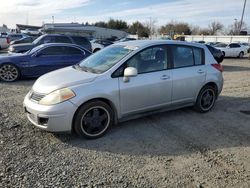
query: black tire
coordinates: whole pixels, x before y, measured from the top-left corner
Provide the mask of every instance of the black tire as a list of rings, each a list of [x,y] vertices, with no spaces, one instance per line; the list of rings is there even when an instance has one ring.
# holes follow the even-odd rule
[[[244,52],[240,52],[238,57],[241,58],[245,57],[244,56]]]
[[[205,113],[209,111],[213,108],[217,97],[216,92],[216,90],[212,87],[208,85],[207,85],[203,87],[199,93],[194,108],[195,106],[195,110],[201,113]]]
[[[15,65],[8,63],[4,64],[3,63],[0,67],[0,80],[3,81],[8,82],[12,82],[17,81],[20,77],[20,73],[19,69]]]
[[[223,53],[223,59],[225,56],[225,52],[223,50],[222,55]]]
[[[95,139],[100,137],[104,135],[113,124],[114,122],[114,115],[113,111],[109,105],[102,101],[96,100],[97,101],[92,101],[85,104],[80,107],[76,113],[74,118],[73,127],[78,136],[84,137],[88,139]]]

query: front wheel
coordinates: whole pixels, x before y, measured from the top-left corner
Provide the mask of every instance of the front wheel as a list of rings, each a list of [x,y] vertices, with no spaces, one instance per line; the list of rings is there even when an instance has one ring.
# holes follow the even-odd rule
[[[244,54],[244,52],[240,52],[238,57],[241,58],[243,58]]]
[[[216,92],[214,88],[208,85],[203,87],[198,96],[196,101],[195,108],[196,110],[202,113],[205,113],[211,110],[213,107],[215,103],[216,97]]]
[[[90,139],[94,139],[103,136],[107,131],[113,124],[114,120],[114,115],[113,111],[109,105],[104,102],[100,101],[93,101],[85,104],[78,110],[75,116],[75,121],[74,119],[73,125],[75,132],[80,136]]]
[[[18,69],[15,65],[11,64],[4,64],[0,66],[0,80],[8,82],[13,82],[19,79],[20,75],[20,73]]]

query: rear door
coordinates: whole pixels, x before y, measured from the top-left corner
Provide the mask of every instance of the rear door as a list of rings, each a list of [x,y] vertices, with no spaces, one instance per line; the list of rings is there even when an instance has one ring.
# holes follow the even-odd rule
[[[122,75],[118,78],[120,90],[120,101],[121,113],[124,115],[137,112],[145,111],[150,109],[157,108],[167,105],[171,105],[172,81],[172,71],[168,69],[169,58],[168,53],[168,48],[165,46],[155,46],[146,49],[138,53],[126,62],[125,66],[122,71],[122,74],[125,67],[133,67],[137,68],[138,72],[138,76],[129,78],[129,82],[124,82]]]
[[[81,50],[79,48],[68,46],[63,46],[63,53],[61,55],[62,67],[74,65],[78,63],[82,60],[89,56],[91,54],[87,51]]]
[[[193,47],[182,45],[174,45],[171,47],[172,55],[172,60],[173,60],[172,64],[173,76],[173,87],[172,102],[173,104],[184,103],[192,102],[196,100],[196,96],[200,89],[203,85],[205,81],[206,77],[206,70],[204,50],[200,48]]]

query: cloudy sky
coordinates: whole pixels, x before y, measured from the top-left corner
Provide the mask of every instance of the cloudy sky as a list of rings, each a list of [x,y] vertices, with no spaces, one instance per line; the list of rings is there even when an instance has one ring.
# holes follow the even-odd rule
[[[240,20],[244,0],[187,0],[125,0],[121,1],[117,0],[8,0],[10,1],[1,0],[0,5],[0,25],[6,24],[10,27],[15,27],[16,23],[22,24],[41,25],[43,22],[48,23],[52,23],[52,16],[54,16],[55,22],[87,22],[92,23],[98,21],[105,21],[110,18],[121,19],[129,22],[130,23],[137,20],[144,22],[150,19],[157,19],[157,25],[163,25],[171,20],[188,22],[194,25],[206,26],[213,21],[219,21],[226,25],[232,24],[235,18],[236,19]],[[247,0],[245,15],[245,21],[249,27],[250,25],[250,1]]]

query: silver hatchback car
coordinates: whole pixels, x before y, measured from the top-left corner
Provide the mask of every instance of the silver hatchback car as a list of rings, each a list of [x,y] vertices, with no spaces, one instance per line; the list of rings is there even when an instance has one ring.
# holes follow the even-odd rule
[[[36,81],[31,90],[26,96],[24,100],[24,106],[28,119],[36,126],[42,129],[52,132],[69,132],[74,131],[79,135],[89,138],[96,138],[105,134],[110,127],[118,122],[150,113],[190,106],[194,106],[199,112],[208,112],[214,105],[216,100],[222,89],[223,85],[222,66],[217,62],[205,45],[193,43],[170,41],[133,41],[114,44],[92,55],[78,64],[73,66],[61,69],[42,76]]]

